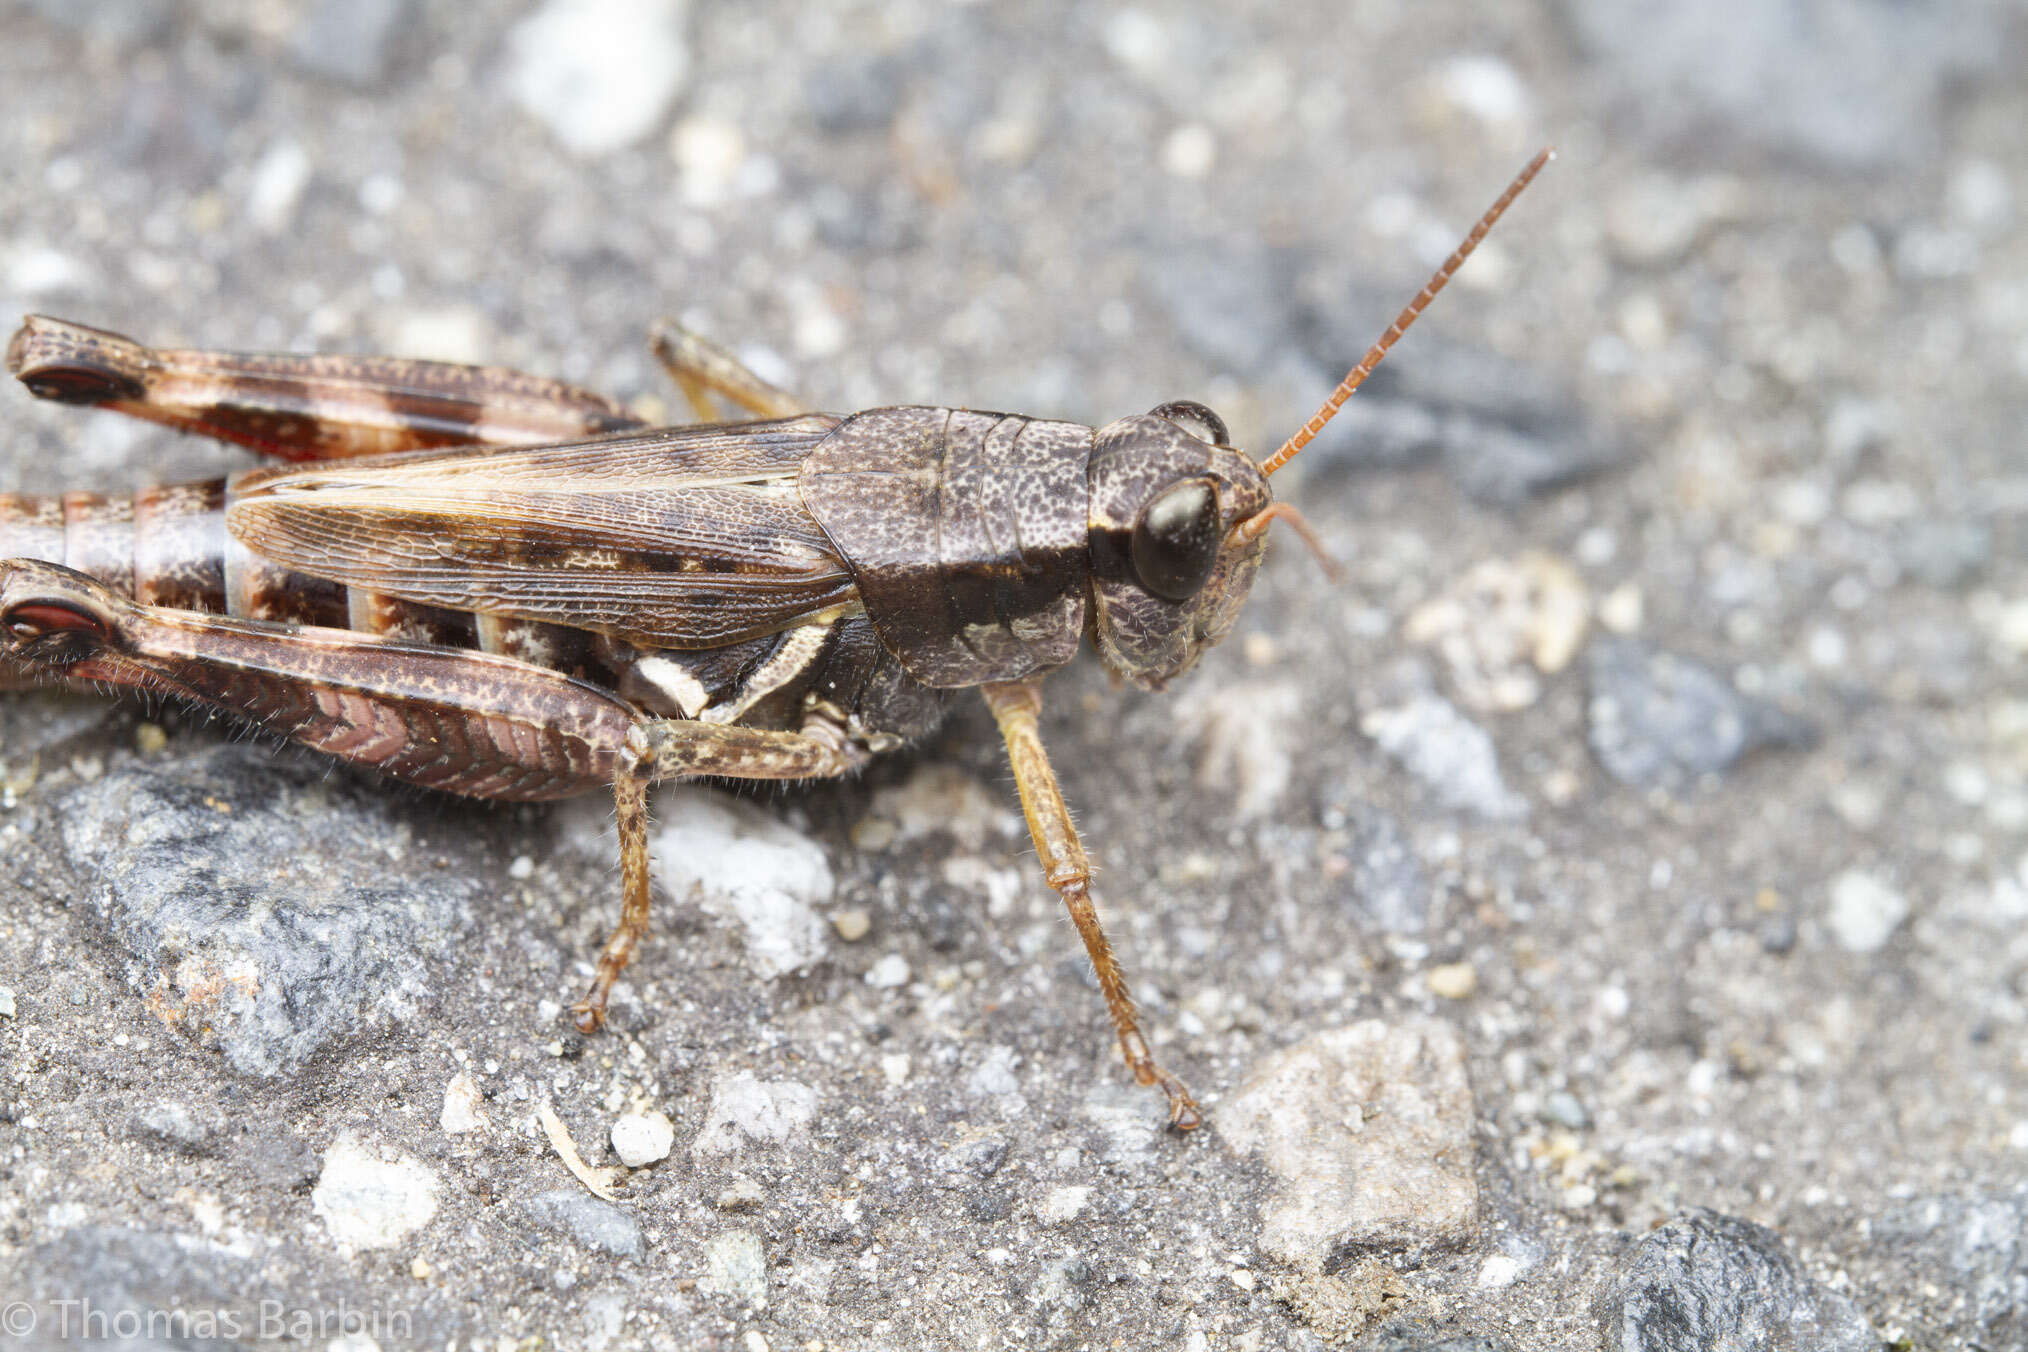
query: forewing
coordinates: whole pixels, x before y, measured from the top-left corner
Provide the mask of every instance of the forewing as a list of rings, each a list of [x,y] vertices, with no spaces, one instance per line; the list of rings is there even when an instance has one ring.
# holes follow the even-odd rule
[[[352,587],[442,607],[553,622],[659,647],[696,650],[780,630],[811,616],[853,609],[859,603],[849,570],[801,504],[794,476],[805,454],[837,425],[836,418],[813,415],[769,422],[671,429],[547,447],[445,451],[252,471],[233,481],[226,513],[230,533],[247,550],[291,569]]]

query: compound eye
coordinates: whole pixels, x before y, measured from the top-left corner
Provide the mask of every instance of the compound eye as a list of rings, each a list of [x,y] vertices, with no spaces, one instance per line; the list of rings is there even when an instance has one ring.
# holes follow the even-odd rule
[[[104,622],[90,611],[61,600],[44,599],[25,601],[9,608],[0,617],[0,628],[17,641],[26,641],[59,632],[82,633],[102,638],[108,634]]]
[[[1230,444],[1230,434],[1222,419],[1210,408],[1196,401],[1180,400],[1163,404],[1151,410],[1151,416],[1162,417],[1176,424],[1200,440],[1222,447]]]
[[[1182,480],[1165,489],[1144,508],[1134,526],[1131,542],[1131,560],[1142,587],[1157,596],[1176,603],[1187,600],[1201,589],[1212,572],[1222,542],[1216,488],[1208,478]]]

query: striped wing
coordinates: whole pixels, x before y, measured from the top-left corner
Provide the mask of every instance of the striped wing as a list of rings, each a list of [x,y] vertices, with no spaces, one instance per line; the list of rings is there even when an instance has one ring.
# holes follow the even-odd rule
[[[766,422],[668,429],[551,446],[436,451],[251,471],[233,480],[226,521],[237,545],[287,568],[351,587],[445,608],[556,623],[658,647],[698,650],[781,630],[808,618],[857,608],[851,571],[801,504],[795,481],[802,458],[838,424],[827,415]]]

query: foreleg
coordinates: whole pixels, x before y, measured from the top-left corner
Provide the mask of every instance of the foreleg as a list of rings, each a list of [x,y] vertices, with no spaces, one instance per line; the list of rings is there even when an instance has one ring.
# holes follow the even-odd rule
[[[1144,1038],[1123,971],[1101,927],[1090,891],[1091,868],[1038,733],[1038,718],[1041,705],[1039,680],[987,684],[982,691],[1003,735],[1029,827],[1049,885],[1059,893],[1087,949],[1114,1025],[1124,1058],[1140,1084],[1159,1086],[1168,1098],[1171,1127],[1185,1131],[1201,1125],[1203,1115],[1183,1082],[1155,1062]]]

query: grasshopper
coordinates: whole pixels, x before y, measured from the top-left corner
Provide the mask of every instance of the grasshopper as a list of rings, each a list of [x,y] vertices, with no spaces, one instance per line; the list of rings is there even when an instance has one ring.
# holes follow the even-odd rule
[[[1093,901],[1090,866],[1038,733],[1041,679],[1091,640],[1113,677],[1158,691],[1231,630],[1254,579],[1274,520],[1310,533],[1268,480],[1321,431],[1553,154],[1545,149],[1527,165],[1309,421],[1262,463],[1233,447],[1217,414],[1187,401],[1097,427],[954,408],[886,407],[844,417],[810,412],[698,335],[665,326],[652,347],[702,421],[650,428],[601,394],[510,370],[394,359],[162,350],[77,324],[31,315],[8,346],[7,367],[39,398],[107,408],[248,447],[285,463],[124,496],[0,494],[0,684],[131,688],[220,710],[328,754],[434,790],[513,802],[554,799],[610,785],[617,805],[623,911],[573,1019],[587,1035],[601,1026],[611,988],[649,928],[648,788],[657,781],[696,777],[790,780],[844,775],[932,730],[953,690],[978,687],[999,725],[1046,883],[1060,895],[1090,955],[1125,1061],[1137,1081],[1164,1091],[1173,1128],[1195,1128],[1203,1116],[1184,1083],[1154,1060]],[[719,421],[720,397],[754,420]]]

